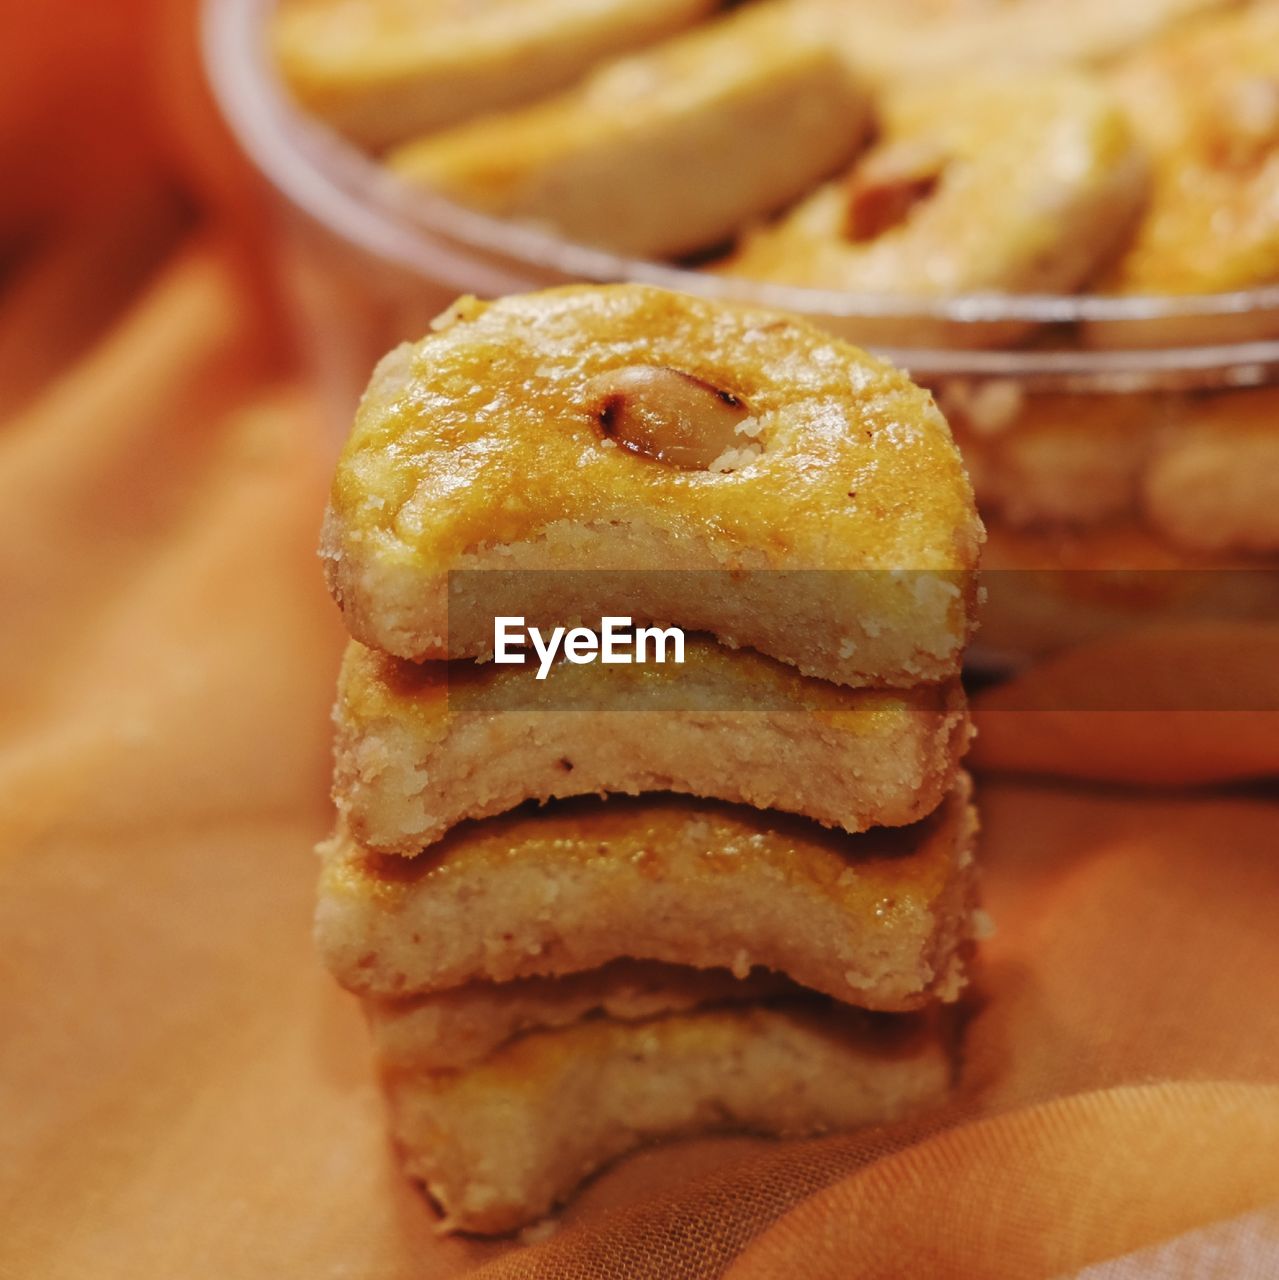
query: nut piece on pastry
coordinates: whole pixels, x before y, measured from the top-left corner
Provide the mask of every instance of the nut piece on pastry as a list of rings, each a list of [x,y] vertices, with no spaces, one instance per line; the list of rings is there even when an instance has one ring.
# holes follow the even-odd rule
[[[586,385],[587,399],[606,436],[632,450],[681,467],[706,470],[714,467],[723,459],[751,442],[740,435],[750,415],[749,410],[737,396],[683,371],[652,365],[637,365],[600,374]]]
[[[956,675],[975,606],[974,570],[983,533],[950,431],[929,395],[891,367],[793,318],[636,285],[571,287],[484,304],[465,299],[419,344],[399,348],[379,365],[335,475],[322,546],[329,582],[352,636],[371,647],[414,660],[493,655],[495,613],[525,615],[530,626],[595,625],[607,614],[712,634],[729,645],[751,647],[836,684],[907,687]],[[706,467],[680,466],[620,444],[601,427],[600,377],[638,364],[680,371],[750,407],[733,432],[743,443]],[[493,607],[500,581],[528,594],[519,609]]]
[[[568,238],[638,256],[676,256],[723,242],[748,221],[783,207],[852,158],[869,128],[869,97],[837,55],[796,13],[780,3],[754,5],[655,48],[608,65],[562,96],[510,113],[495,115],[395,150],[387,161],[398,174],[488,213],[544,223]]]
[[[717,9],[719,0],[486,0],[484,4],[460,4],[455,0],[284,0],[274,17],[272,37],[281,72],[300,102],[356,141],[378,149],[496,109],[514,106],[569,85],[600,59],[633,50],[688,26]]]
[[[967,80],[901,95],[886,103],[883,140],[860,159],[846,179],[824,186],[776,223],[751,234],[721,269],[731,274],[798,285],[919,299],[985,292],[1050,292],[1074,290],[1105,260],[1136,214],[1145,188],[1143,162],[1119,105],[1098,81],[1071,72],[1041,76]],[[884,320],[882,334],[893,337],[891,320]],[[988,342],[1007,339],[1002,332],[985,335]]]
[[[384,998],[423,994],[469,983],[579,972],[624,957],[747,972],[762,965],[805,986],[866,1008],[899,1012],[959,996],[973,923],[975,883],[972,850],[976,824],[962,772],[951,794],[931,816],[907,828],[878,828],[856,835],[826,831],[800,819],[673,797],[575,800],[459,826],[415,860],[363,851],[343,828],[325,845],[317,923],[319,949],[340,983],[359,994]]]
[[[494,1234],[513,1230],[543,1217],[591,1172],[647,1141],[742,1128],[769,1135],[800,1136],[884,1122],[944,1101],[954,1072],[949,1019],[936,1013],[884,1019],[799,998],[768,1005],[699,1009],[636,1022],[596,1018],[514,1039],[480,1064],[458,1072],[386,1071],[393,1126],[408,1174],[422,1180],[445,1214],[444,1229]]]
[[[556,663],[541,681],[532,668],[462,662],[412,664],[351,644],[339,683],[334,799],[354,837],[367,848],[413,856],[462,820],[494,816],[526,802],[582,795],[672,791],[787,811],[855,833],[874,825],[905,826],[931,811],[949,790],[970,733],[958,682],[900,691],[857,690],[811,679],[751,651],[734,652],[703,638],[689,637],[677,679],[661,666]]]

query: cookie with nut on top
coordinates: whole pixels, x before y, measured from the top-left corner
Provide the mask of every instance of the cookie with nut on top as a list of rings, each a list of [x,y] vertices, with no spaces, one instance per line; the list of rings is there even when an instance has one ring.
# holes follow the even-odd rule
[[[465,297],[438,319],[427,337],[387,355],[373,376],[335,474],[322,545],[329,583],[354,637],[375,648],[413,660],[491,657],[495,600],[489,581],[516,582],[530,624],[586,625],[612,613],[714,635],[725,644],[751,647],[820,678],[855,686],[905,687],[954,675],[972,625],[982,527],[948,426],[929,395],[889,365],[793,317],[638,285],[567,287],[485,303]]]

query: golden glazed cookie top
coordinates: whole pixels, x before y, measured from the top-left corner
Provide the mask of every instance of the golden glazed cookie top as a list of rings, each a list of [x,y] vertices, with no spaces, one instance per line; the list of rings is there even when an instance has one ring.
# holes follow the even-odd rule
[[[324,554],[355,583],[354,564],[370,570],[369,581],[391,569],[438,575],[513,544],[546,545],[547,568],[971,569],[982,537],[969,486],[947,425],[930,396],[888,365],[796,319],[637,285],[567,287],[486,304],[463,298],[420,343],[399,348],[381,363],[365,396],[334,478]],[[679,466],[627,447],[608,431],[608,376],[636,366],[678,371],[738,404],[729,447],[709,465]],[[656,533],[667,557],[661,565],[627,556],[620,528]]]

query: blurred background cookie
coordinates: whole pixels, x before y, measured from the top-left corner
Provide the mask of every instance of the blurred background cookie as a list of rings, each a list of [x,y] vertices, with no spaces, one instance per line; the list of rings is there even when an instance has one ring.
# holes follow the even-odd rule
[[[562,97],[401,146],[387,158],[393,172],[485,212],[540,224],[574,240],[641,257],[678,256],[719,244],[748,222],[783,207],[847,162],[870,129],[870,101],[862,85],[812,25],[781,3],[765,0],[653,49],[600,68]]]
[[[862,156],[844,178],[819,190],[773,225],[747,236],[723,269],[737,275],[863,295],[920,298],[1002,292],[1070,292],[1086,281],[1126,234],[1145,197],[1145,163],[1115,98],[1098,84],[1072,72],[1033,77],[986,76],[954,79],[940,86],[912,87],[880,105],[880,141]],[[867,320],[862,327],[870,340],[944,344],[965,339],[962,326],[923,326],[914,318],[900,322]],[[983,330],[982,341],[994,345],[1015,339],[1018,328]]]
[[[377,148],[490,111],[524,102],[568,85],[602,59],[655,41],[703,18],[718,8],[717,0],[540,0],[535,5],[509,0],[466,6],[447,0],[284,0],[273,18],[272,43],[282,71],[301,103],[359,143]]]

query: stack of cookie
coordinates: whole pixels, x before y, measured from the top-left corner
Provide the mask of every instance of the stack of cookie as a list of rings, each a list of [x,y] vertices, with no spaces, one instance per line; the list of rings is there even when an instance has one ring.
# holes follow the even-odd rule
[[[538,1219],[596,1167],[644,1141],[726,1127],[794,1135],[881,1121],[936,1102],[948,1092],[953,1065],[945,1005],[959,997],[974,929],[973,814],[959,761],[970,732],[958,670],[971,625],[981,528],[947,428],[928,396],[891,368],[797,321],[637,286],[567,288],[486,305],[463,299],[422,343],[393,352],[377,370],[340,463],[323,540],[330,583],[352,633],[336,706],[338,833],[325,847],[317,936],[329,967],[366,1004],[408,1172],[423,1180],[454,1228],[499,1233]],[[667,661],[588,662],[591,645],[564,645],[568,659],[521,662],[497,642],[505,629],[609,628],[619,618],[665,631]]]

